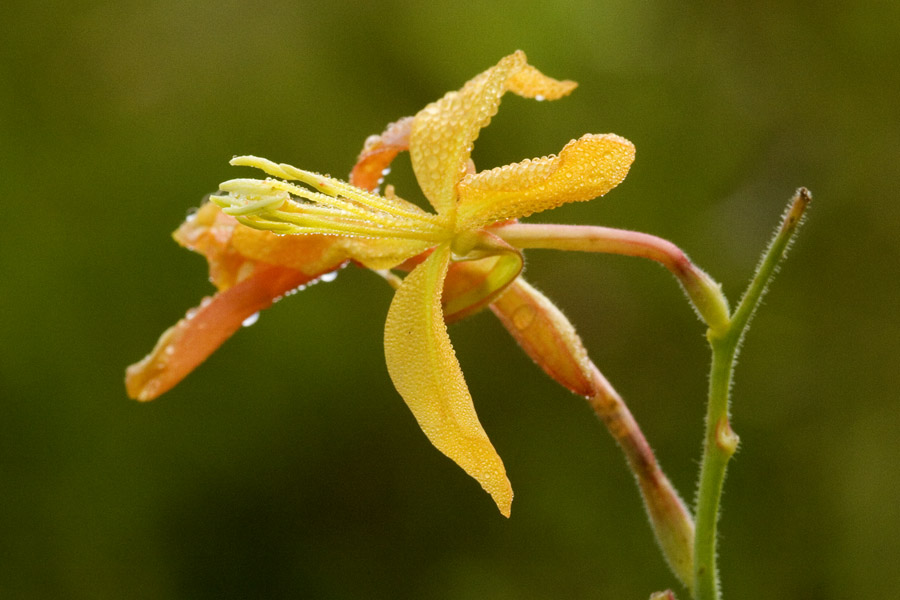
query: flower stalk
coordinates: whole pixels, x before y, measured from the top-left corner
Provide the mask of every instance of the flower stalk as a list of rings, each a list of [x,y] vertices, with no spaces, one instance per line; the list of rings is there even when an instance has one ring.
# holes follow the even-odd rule
[[[727,302],[719,286],[710,276],[693,264],[684,252],[670,241],[645,233],[598,226],[583,226],[516,223],[495,228],[494,233],[517,248],[538,248],[616,254],[651,259],[661,264],[677,278],[699,316],[710,329],[721,332],[727,326],[729,310]]]
[[[595,414],[601,419],[624,453],[629,466],[636,479],[652,529],[665,559],[673,572],[687,588],[692,588],[693,574],[693,550],[695,527],[691,513],[670,481],[661,469],[650,446],[637,423],[622,399],[596,367],[591,365],[595,393],[587,399]]]
[[[737,449],[739,438],[731,428],[729,410],[731,384],[736,357],[750,321],[764,294],[768,284],[790,245],[811,199],[810,193],[804,188],[799,188],[783,218],[780,228],[764,253],[748,288],[734,312],[726,329],[720,332],[709,331],[707,336],[712,352],[704,445],[696,507],[696,534],[694,546],[694,561],[693,587],[695,600],[720,600],[721,594],[716,562],[717,523],[723,485],[728,464]]]
[[[728,463],[738,448],[739,438],[730,425],[729,396],[736,357],[749,323],[798,228],[812,196],[802,187],[794,197],[772,242],[764,253],[754,276],[740,303],[732,314],[719,285],[689,260],[686,254],[671,242],[648,234],[605,227],[511,223],[494,228],[491,232],[517,249],[537,248],[617,254],[651,259],[661,264],[675,275],[698,314],[708,327],[707,336],[712,352],[705,435],[696,510],[696,524],[674,488],[660,469],[646,439],[624,403],[606,379],[585,356],[590,393],[585,394],[591,406],[621,447],[636,478],[656,538],[670,567],[697,600],[717,600],[721,599],[716,564],[716,532],[722,489]],[[539,364],[547,359],[535,359]]]
[[[693,519],[688,508],[660,467],[652,450],[638,424],[621,397],[590,359],[572,324],[545,296],[520,278],[511,285],[507,291],[491,305],[493,311],[527,354],[552,378],[576,394],[583,396],[622,450],[638,485],[651,526],[666,561],[685,586],[691,588],[694,529]]]

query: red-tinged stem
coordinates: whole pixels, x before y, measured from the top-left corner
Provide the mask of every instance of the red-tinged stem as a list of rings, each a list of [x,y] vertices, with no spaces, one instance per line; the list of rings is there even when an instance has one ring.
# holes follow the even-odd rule
[[[518,277],[490,307],[526,353],[551,377],[566,388],[585,398],[624,452],[628,464],[637,481],[652,528],[667,561],[677,576],[690,588],[693,575],[692,561],[693,555],[694,524],[690,513],[674,488],[662,471],[638,424],[620,396],[588,357],[586,350],[570,322],[543,294]]]
[[[591,362],[590,373],[594,393],[586,399],[597,416],[601,419],[622,450],[639,486],[652,527],[665,557],[673,571],[689,589],[693,585],[693,557],[694,523],[690,511],[658,464],[654,454],[635,419],[620,396],[597,368]]]
[[[701,318],[712,331],[722,331],[728,327],[729,311],[727,302],[718,284],[703,271],[693,264],[684,252],[673,243],[653,235],[632,231],[596,226],[586,226],[514,223],[491,229],[490,231],[516,248],[539,248],[615,254],[645,258],[656,261],[668,269],[679,281]]]

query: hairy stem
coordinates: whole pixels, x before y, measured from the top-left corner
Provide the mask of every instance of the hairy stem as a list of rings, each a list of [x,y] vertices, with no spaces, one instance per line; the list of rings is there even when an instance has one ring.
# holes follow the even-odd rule
[[[694,523],[689,510],[657,463],[655,456],[640,428],[622,399],[596,367],[590,363],[591,379],[595,392],[587,400],[597,416],[601,419],[625,455],[629,466],[636,478],[656,538],[671,569],[688,588],[692,587],[693,574],[692,563],[694,536]]]
[[[697,501],[694,552],[694,597],[698,600],[719,600],[721,596],[716,561],[717,524],[722,490],[728,463],[737,449],[738,438],[731,428],[729,418],[729,397],[735,359],[751,318],[780,262],[784,257],[811,199],[809,191],[802,187],[796,193],[783,218],[780,228],[764,253],[748,288],[724,331],[709,331],[707,335],[712,351],[712,358],[703,455]]]
[[[491,229],[493,233],[511,245],[520,248],[539,248],[614,254],[646,258],[660,263],[677,278],[698,314],[710,329],[721,332],[728,324],[728,304],[719,286],[704,272],[691,262],[685,253],[673,243],[658,237],[639,232],[596,226],[586,226],[527,224],[514,223]]]

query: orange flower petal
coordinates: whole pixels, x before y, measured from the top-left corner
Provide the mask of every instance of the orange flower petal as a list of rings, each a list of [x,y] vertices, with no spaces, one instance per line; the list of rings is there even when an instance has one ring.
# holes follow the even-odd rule
[[[234,249],[231,243],[233,233],[238,224],[234,218],[224,214],[219,207],[211,203],[205,203],[173,233],[173,237],[180,245],[205,256],[209,266],[210,279],[219,290],[224,290],[234,285],[252,273],[254,264]]]
[[[358,159],[351,172],[350,179],[351,184],[369,191],[375,190],[383,176],[384,169],[388,168],[398,153],[408,149],[413,117],[405,117],[389,125],[381,135],[370,136],[365,142],[364,147]]]
[[[423,431],[436,448],[453,460],[482,485],[495,501],[502,514],[509,516],[512,498],[512,492],[503,464],[480,424],[447,332],[441,307],[441,293],[451,254],[449,244],[436,247],[433,253],[404,279],[390,306],[385,329],[385,353],[388,370],[394,385],[413,413]]]
[[[315,276],[280,267],[258,267],[253,275],[210,298],[205,298],[199,307],[188,312],[187,316],[163,333],[153,351],[141,361],[128,367],[126,374],[126,389],[131,398],[143,401],[152,400],[176,385],[217,349],[220,345],[240,328],[245,319],[271,305],[275,299],[315,278]]]
[[[206,203],[180,226],[173,236],[182,246],[204,255],[209,263],[210,278],[220,291],[227,289],[254,273],[255,266],[260,263],[284,267],[314,277],[338,268],[349,259],[348,250],[340,245],[343,238],[320,235],[280,236],[268,231],[258,230],[239,224],[235,218],[225,214],[216,204]]]
[[[491,304],[491,309],[528,355],[553,379],[576,394],[589,397],[594,392],[590,377],[590,361],[578,335],[568,319],[543,295],[519,277],[507,289],[504,294]]]
[[[599,135],[589,134],[567,144],[559,154],[500,167],[465,177],[459,184],[458,229],[478,228],[500,220],[522,217],[570,202],[589,200],[605,194],[621,182],[627,174],[634,159],[635,152],[633,144],[624,138],[611,134]]]
[[[336,236],[314,235],[277,235],[271,232],[239,225],[235,228],[231,241],[231,246],[244,257],[263,263],[285,267],[309,275],[315,276],[337,269],[349,258],[346,250],[341,247],[341,238]]]
[[[455,210],[456,200],[455,186],[466,173],[465,167],[471,153],[473,141],[496,113],[503,94],[509,90],[527,97],[553,99],[566,94],[575,87],[573,82],[560,82],[545,76],[527,64],[525,53],[518,51],[500,60],[498,64],[472,79],[460,91],[447,93],[443,98],[428,105],[415,116],[410,137],[410,156],[417,179],[426,197],[439,214],[450,214]]]

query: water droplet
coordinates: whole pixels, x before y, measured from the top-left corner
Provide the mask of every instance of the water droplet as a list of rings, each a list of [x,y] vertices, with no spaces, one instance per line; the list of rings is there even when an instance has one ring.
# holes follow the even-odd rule
[[[534,308],[530,305],[524,304],[515,310],[512,316],[512,321],[516,328],[523,330],[529,327],[534,320],[536,313]]]
[[[391,169],[390,167],[386,167],[381,171],[381,175],[384,176],[390,175]]]
[[[336,279],[338,275],[338,271],[336,270],[331,272],[323,274],[319,277],[322,282],[331,282]]]
[[[243,320],[242,325],[244,327],[250,327],[258,321],[259,316],[259,312],[256,312]]]
[[[541,94],[537,94],[534,98],[536,101],[541,102],[545,100],[545,96]]]

